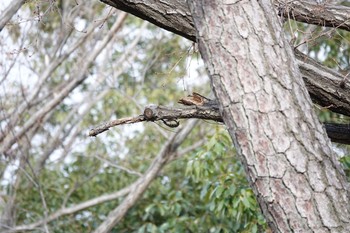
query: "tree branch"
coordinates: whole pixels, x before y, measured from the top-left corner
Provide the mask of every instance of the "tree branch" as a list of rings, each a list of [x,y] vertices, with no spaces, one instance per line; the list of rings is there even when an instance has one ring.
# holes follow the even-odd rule
[[[331,27],[345,30],[350,31],[350,26],[349,7],[343,6],[338,6],[330,4],[319,4],[315,1],[303,1],[301,0],[295,1],[275,0],[275,5],[279,11],[279,15],[284,17],[288,19],[292,19],[304,23],[327,27]]]
[[[195,118],[199,119],[212,120],[218,122],[224,122],[220,114],[219,107],[215,102],[214,104],[208,105],[199,106],[195,105],[176,108],[162,106],[158,106],[152,105],[148,106],[144,109],[144,113],[138,116],[134,117],[130,117],[113,120],[95,128],[90,130],[89,136],[96,136],[101,133],[108,130],[112,127],[125,124],[131,124],[139,122],[148,121],[154,122],[155,121],[161,121],[165,120],[170,121],[176,121],[179,119],[184,119]],[[333,142],[345,144],[350,144],[350,129],[349,124],[325,123],[324,126],[326,130],[328,136],[331,140]],[[167,125],[169,123],[163,122]]]
[[[179,119],[185,119],[194,118],[210,120],[221,122],[223,121],[219,112],[218,106],[210,107],[212,106],[191,106],[180,108],[175,108],[160,106],[151,105],[145,108],[143,114],[135,117],[128,117],[110,121],[95,128],[90,130],[89,136],[96,136],[101,133],[108,130],[112,127],[125,124],[131,124],[139,122],[148,121],[163,121],[161,120],[173,121]]]
[[[127,12],[140,18],[148,21],[162,28],[184,37],[192,41],[196,41],[196,33],[194,27],[192,16],[189,10],[187,4],[185,0],[160,1],[154,0],[100,0],[103,2],[111,6],[121,10]]]
[[[12,1],[5,10],[6,11],[2,12],[2,16],[0,18],[0,33],[2,30],[8,22],[13,16],[20,8],[25,2],[24,0],[14,0],[16,1]]]
[[[77,75],[70,75],[73,77],[71,82],[68,83],[63,89],[59,91],[55,97],[42,106],[42,108],[30,117],[20,129],[12,134],[8,134],[4,138],[1,144],[0,149],[0,155],[2,154],[6,155],[14,143],[20,138],[37,122],[41,121],[45,116],[49,112],[62,102],[68,95],[88,77],[86,73],[89,68],[91,64],[101,52],[103,49],[111,40],[115,35],[117,31],[121,29],[126,18],[127,14],[123,12],[119,15],[118,19],[114,24],[107,35],[103,39],[100,44],[91,51],[88,56],[84,58],[84,62],[81,66],[79,70],[77,70]]]
[[[148,171],[144,174],[137,180],[133,183],[127,187],[113,193],[100,196],[81,203],[75,205],[70,207],[63,207],[51,214],[46,218],[42,219],[30,224],[17,226],[9,229],[5,232],[9,233],[26,231],[34,230],[38,228],[45,223],[48,223],[57,219],[65,215],[69,215],[94,206],[110,201],[115,200],[131,193],[134,195],[135,191],[139,185],[145,181],[150,182],[156,177],[151,175],[158,169],[158,174],[161,169],[168,163],[177,159],[183,155],[201,146],[205,143],[205,140],[198,141],[192,145],[183,149],[179,151],[175,151],[177,147],[181,144],[181,140],[185,138],[194,126],[197,121],[193,121],[177,133],[171,138],[169,140],[167,145],[168,147],[169,143],[174,146],[171,150],[169,154],[164,154],[164,150],[161,151],[158,156],[154,160]],[[161,165],[161,167],[158,166],[160,162],[164,161],[164,159],[167,159],[165,163]],[[177,140],[172,140],[175,138]]]
[[[107,218],[94,232],[103,233],[108,232],[123,218],[126,213],[136,202],[142,195],[149,185],[157,175],[162,168],[167,164],[178,148],[192,130],[195,125],[198,121],[192,121],[181,129],[171,137],[163,147],[157,156],[153,161],[151,165],[144,176],[140,177],[135,183],[135,187],[117,208],[110,212]]]
[[[349,84],[345,82],[347,78],[337,72],[318,63],[314,60],[303,54],[299,51],[295,50],[295,53],[297,60],[298,65],[304,81],[311,98],[313,102],[334,112],[349,116],[350,116],[350,99]]]
[[[34,223],[25,225],[17,226],[13,228],[8,230],[8,232],[13,232],[24,231],[33,230],[39,227],[45,223],[46,222],[47,223],[52,221],[62,216],[74,213],[105,202],[109,201],[114,200],[123,196],[124,196],[134,189],[135,184],[132,184],[132,185],[113,193],[100,196],[73,206],[71,207],[66,207],[62,208],[50,215],[45,219],[40,220]]]

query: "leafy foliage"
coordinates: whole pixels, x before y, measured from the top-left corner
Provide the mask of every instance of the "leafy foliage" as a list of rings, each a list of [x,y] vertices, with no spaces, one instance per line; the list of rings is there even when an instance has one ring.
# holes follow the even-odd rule
[[[234,149],[227,133],[222,126],[216,126],[216,133],[208,138],[208,144],[200,148],[195,152],[178,161],[174,162],[167,167],[164,173],[152,185],[144,195],[141,201],[128,213],[128,217],[120,224],[116,226],[113,232],[233,232],[260,232],[266,227],[264,219],[260,212],[254,195],[248,184],[242,167],[238,161]],[[183,167],[187,167],[185,174]]]

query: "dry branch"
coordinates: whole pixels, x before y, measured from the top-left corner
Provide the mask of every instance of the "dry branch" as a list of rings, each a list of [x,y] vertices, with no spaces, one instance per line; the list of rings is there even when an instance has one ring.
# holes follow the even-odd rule
[[[218,122],[224,122],[220,114],[219,107],[218,105],[196,106],[196,105],[174,108],[170,107],[150,105],[144,109],[144,113],[138,116],[134,117],[130,117],[113,120],[95,128],[90,130],[89,136],[96,136],[112,127],[125,124],[131,124],[139,122],[148,121],[154,122],[155,121],[162,121],[167,125],[169,124],[166,122],[176,121],[180,119],[184,119],[195,118],[199,119],[212,120]],[[324,126],[326,130],[328,137],[334,142],[345,144],[350,144],[350,128],[349,124],[326,123]]]
[[[111,121],[106,123],[99,126],[94,129],[90,130],[89,135],[90,136],[96,136],[101,133],[108,130],[110,128],[116,126],[126,124],[130,124],[145,121],[144,117],[141,114],[140,116],[134,117],[130,117],[114,120]]]
[[[0,33],[2,30],[8,22],[9,21],[10,21],[13,16],[20,8],[25,2],[24,0],[14,0],[16,1],[11,1],[11,2],[2,14],[0,18]]]
[[[70,207],[64,207],[51,214],[46,218],[45,218],[33,223],[25,225],[20,225],[13,228],[9,229],[5,232],[19,232],[33,230],[38,228],[45,223],[51,222],[52,221],[62,216],[72,214],[96,205],[122,197],[129,193],[131,191],[132,191],[135,185],[133,184],[129,186],[116,192],[110,194],[106,194],[92,199],[78,204]]]
[[[68,95],[88,77],[86,74],[90,66],[95,60],[96,58],[115,35],[121,28],[126,18],[127,14],[123,12],[119,16],[117,20],[111,28],[107,35],[103,39],[99,45],[100,46],[95,47],[84,60],[84,61],[77,73],[72,75],[72,81],[70,82],[60,90],[54,98],[44,105],[41,109],[31,116],[21,128],[21,129],[17,131],[12,134],[7,134],[4,138],[0,146],[0,154],[4,154],[6,156],[8,152],[14,143],[20,138],[37,122],[41,122],[44,117],[51,111],[61,103]],[[9,127],[14,127],[10,125]]]
[[[131,117],[123,118],[111,121],[101,125],[89,131],[89,136],[96,136],[101,133],[108,130],[112,127],[125,124],[131,124],[139,122],[148,121],[154,122],[155,121],[162,121],[169,122],[181,119],[197,118],[199,119],[214,120],[212,121],[223,122],[219,112],[218,106],[211,107],[209,106],[188,106],[180,108],[173,108],[169,107],[161,106],[150,105],[145,108],[143,114],[135,117]],[[164,124],[169,124],[168,122]]]

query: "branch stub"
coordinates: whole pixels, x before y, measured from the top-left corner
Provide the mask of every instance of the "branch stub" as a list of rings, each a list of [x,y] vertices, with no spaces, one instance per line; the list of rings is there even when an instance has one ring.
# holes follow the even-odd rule
[[[152,121],[155,120],[156,116],[155,111],[154,113],[154,109],[155,107],[153,106],[149,106],[144,109],[144,114],[143,114],[145,119],[148,121]]]

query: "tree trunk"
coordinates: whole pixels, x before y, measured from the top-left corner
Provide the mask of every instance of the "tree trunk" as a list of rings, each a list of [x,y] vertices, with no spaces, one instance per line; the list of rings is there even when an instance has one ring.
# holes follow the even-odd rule
[[[269,0],[217,1],[188,1],[196,27],[200,51],[210,76],[213,89],[219,102],[222,116],[241,158],[251,185],[257,196],[258,201],[271,229],[276,232],[350,232],[350,224],[349,185],[336,159],[332,153],[330,142],[327,138],[325,132],[313,111],[311,102],[298,68],[293,52],[283,35],[283,31]]]

